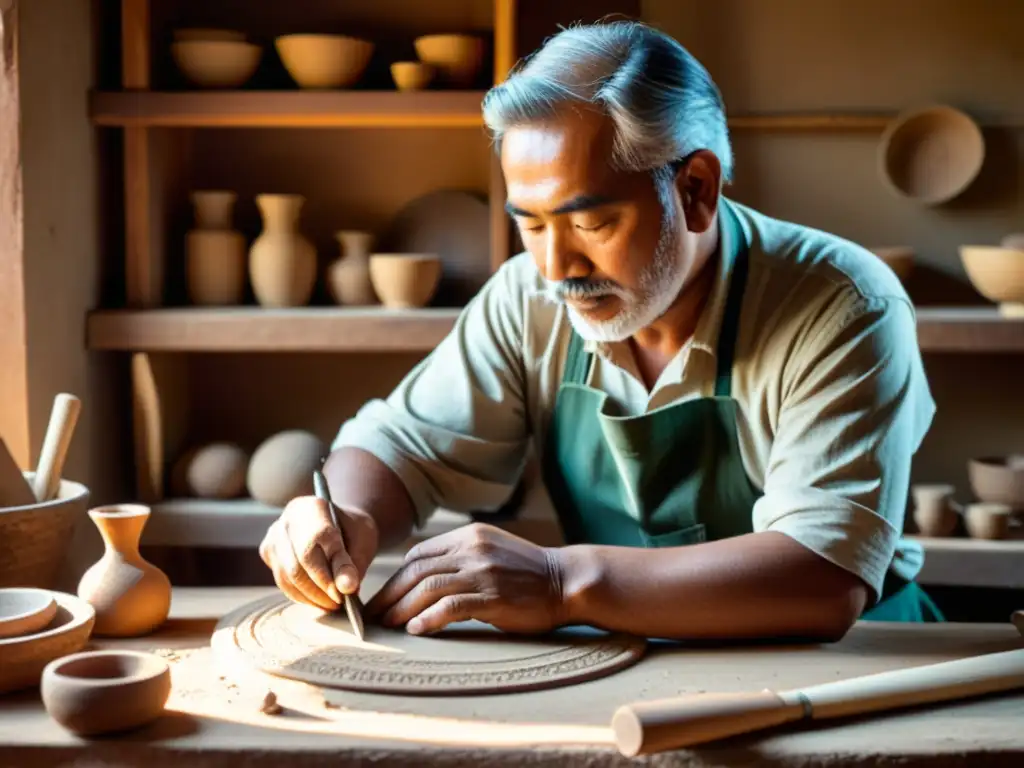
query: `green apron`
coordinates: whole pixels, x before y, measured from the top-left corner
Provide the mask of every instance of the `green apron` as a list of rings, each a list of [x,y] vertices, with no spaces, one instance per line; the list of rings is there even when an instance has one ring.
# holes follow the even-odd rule
[[[748,478],[742,462],[737,431],[737,401],[731,397],[732,366],[749,258],[749,245],[735,213],[723,199],[720,218],[736,250],[717,348],[717,371],[714,396],[677,402],[635,417],[616,415],[605,393],[586,386],[592,355],[585,350],[582,339],[573,331],[542,461],[545,484],[557,513],[566,542],[641,547],[676,547],[752,533],[752,508],[762,493]],[[861,617],[868,620],[913,621],[942,620],[937,609],[916,583],[897,582],[889,577],[881,601]]]

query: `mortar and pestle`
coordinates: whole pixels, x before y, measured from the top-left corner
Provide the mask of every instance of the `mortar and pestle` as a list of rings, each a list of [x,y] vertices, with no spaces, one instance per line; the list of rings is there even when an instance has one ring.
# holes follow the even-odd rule
[[[21,471],[0,438],[0,587],[27,587],[50,588],[54,586],[77,520],[85,515],[89,500],[89,488],[79,483],[62,479],[63,469],[82,403],[76,396],[61,393],[55,399],[36,471]]]

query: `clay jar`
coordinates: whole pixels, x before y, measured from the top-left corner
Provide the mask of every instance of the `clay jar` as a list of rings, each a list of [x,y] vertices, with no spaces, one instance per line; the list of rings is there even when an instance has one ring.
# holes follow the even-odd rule
[[[256,299],[261,306],[276,308],[304,306],[310,302],[317,275],[316,252],[314,246],[298,229],[298,221],[305,198],[299,195],[267,194],[255,197],[263,220],[263,230],[253,243],[249,256],[249,275]]]
[[[922,535],[932,537],[943,537],[951,535],[956,528],[959,520],[960,508],[953,499],[954,486],[946,484],[916,485],[911,489],[915,504],[913,515],[915,523]]]
[[[197,305],[237,305],[243,303],[246,275],[245,241],[241,233],[232,228],[231,218],[237,195],[229,191],[196,191],[191,196],[195,212],[195,228],[188,232],[185,239],[187,280],[190,300]]]
[[[370,305],[379,303],[370,278],[369,258],[374,239],[372,233],[360,231],[343,230],[335,233],[335,237],[340,244],[341,255],[329,266],[327,274],[328,287],[335,302],[342,305]]]
[[[169,580],[163,572],[143,559],[139,551],[141,534],[150,514],[150,507],[136,504],[119,504],[90,509],[88,513],[102,536],[106,550],[101,559],[87,570],[79,582],[77,595],[92,605],[96,613],[93,634],[111,637],[130,637],[144,635],[156,629],[166,620],[170,608],[171,588]]]

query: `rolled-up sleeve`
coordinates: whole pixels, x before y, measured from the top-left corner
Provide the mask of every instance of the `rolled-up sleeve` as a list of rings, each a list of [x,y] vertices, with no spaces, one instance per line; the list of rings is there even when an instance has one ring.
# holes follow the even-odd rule
[[[754,530],[781,531],[830,561],[860,577],[874,592],[872,603],[878,599],[902,532],[912,460],[936,413],[919,352],[913,308],[902,298],[856,298],[839,303],[845,307],[807,336],[801,347],[785,364],[783,396],[765,478],[764,493],[754,507]]]
[[[523,292],[511,263],[504,264],[460,314],[450,334],[412,370],[386,399],[371,400],[341,427],[332,448],[355,447],[368,451],[392,469],[404,484],[415,506],[417,524],[421,526],[438,506],[461,512],[497,508],[509,497],[523,469],[529,441],[522,349]]]

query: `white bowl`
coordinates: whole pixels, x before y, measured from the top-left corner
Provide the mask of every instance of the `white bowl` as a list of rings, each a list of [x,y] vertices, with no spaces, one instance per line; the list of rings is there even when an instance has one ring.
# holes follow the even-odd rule
[[[0,638],[23,636],[40,630],[48,624],[56,614],[57,604],[52,593],[48,590],[32,588],[0,588]]]
[[[262,56],[262,48],[258,45],[245,42],[217,40],[179,40],[171,44],[172,56],[180,71],[194,84],[208,88],[237,88],[243,85],[255,74]]]

